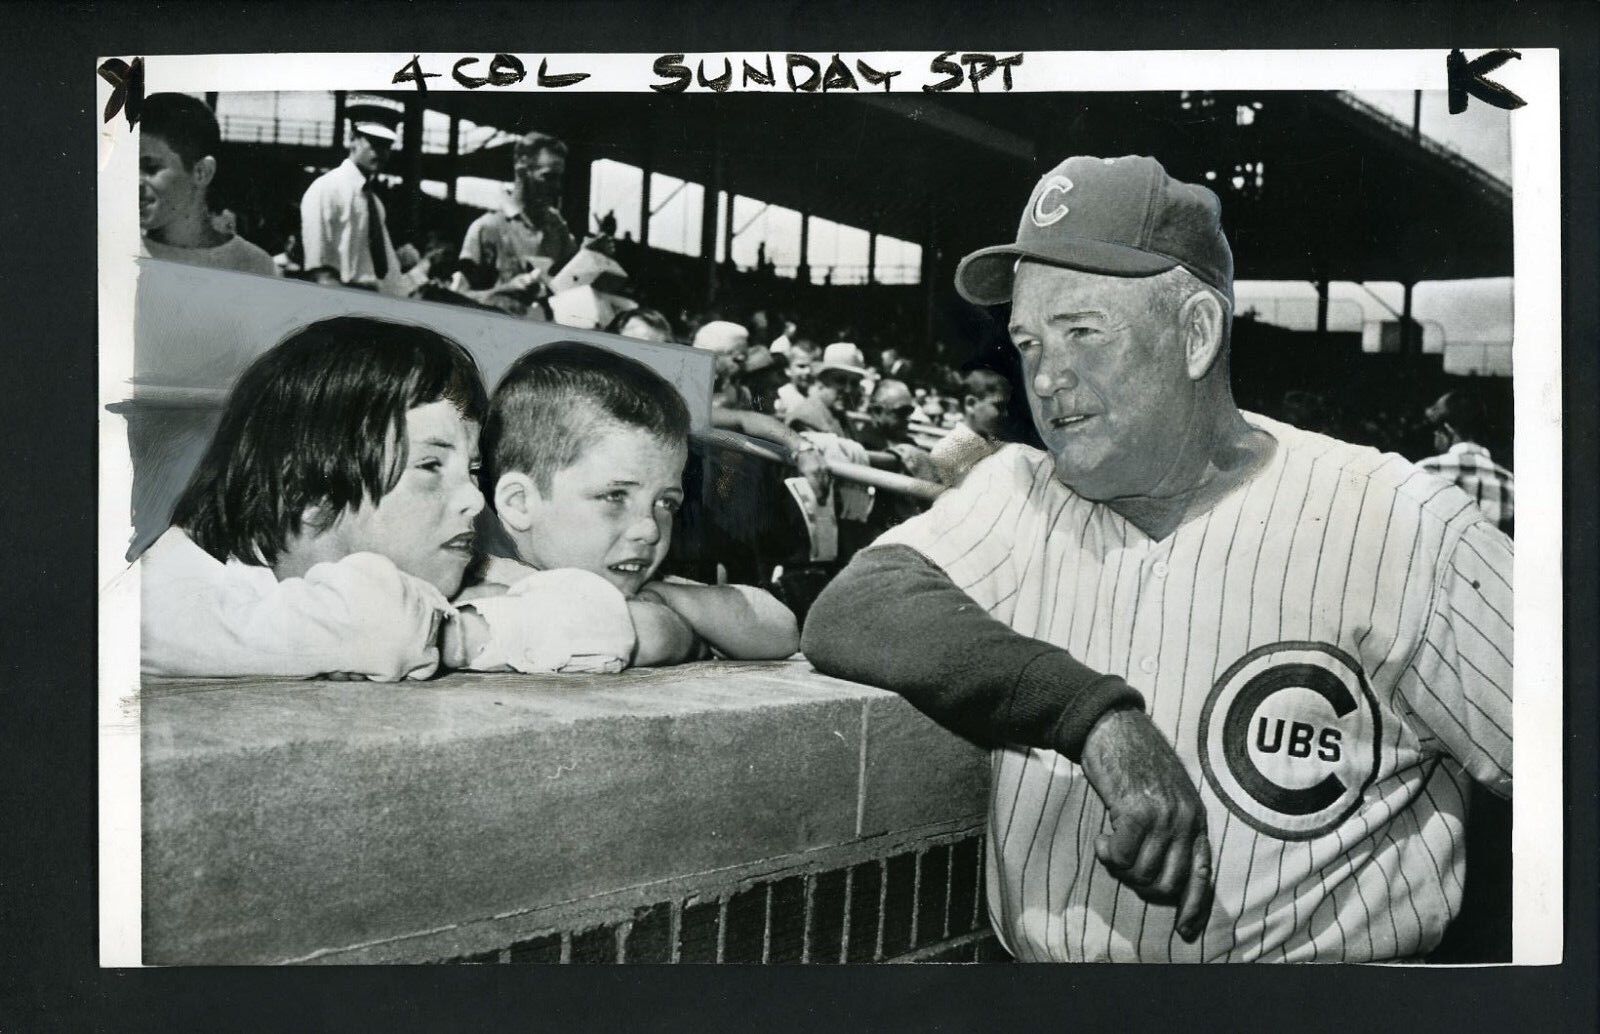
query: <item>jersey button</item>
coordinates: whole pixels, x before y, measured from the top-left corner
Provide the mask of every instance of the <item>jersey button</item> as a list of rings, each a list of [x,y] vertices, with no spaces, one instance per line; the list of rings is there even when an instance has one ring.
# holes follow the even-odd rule
[[[1139,662],[1139,666],[1142,672],[1146,674],[1154,674],[1157,669],[1157,663],[1155,658],[1147,656]]]
[[[1152,572],[1156,577],[1163,578],[1169,573],[1169,565],[1164,561],[1156,561],[1152,566]]]

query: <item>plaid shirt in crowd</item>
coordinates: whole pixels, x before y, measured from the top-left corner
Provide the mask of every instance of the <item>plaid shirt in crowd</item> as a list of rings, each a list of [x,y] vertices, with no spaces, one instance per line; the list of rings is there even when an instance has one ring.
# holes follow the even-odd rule
[[[1452,446],[1448,453],[1424,459],[1418,464],[1421,468],[1453,482],[1475,500],[1486,516],[1508,535],[1512,534],[1514,523],[1514,478],[1511,472],[1493,462],[1489,450],[1475,443],[1463,442]]]

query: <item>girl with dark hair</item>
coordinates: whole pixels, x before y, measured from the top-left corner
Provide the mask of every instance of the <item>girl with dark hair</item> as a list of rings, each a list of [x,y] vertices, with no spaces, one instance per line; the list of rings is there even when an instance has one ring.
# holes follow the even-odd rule
[[[497,635],[496,656],[525,657],[529,636],[570,631],[531,627],[528,600],[500,608],[498,622],[474,622],[480,637],[468,644],[448,598],[457,594],[476,551],[473,519],[484,505],[477,484],[477,437],[487,402],[478,369],[463,347],[429,329],[364,317],[338,317],[317,322],[293,334],[253,363],[235,384],[212,442],[175,508],[172,527],[142,556],[142,666],[146,674],[207,676],[347,674],[385,681],[431,675],[441,663],[462,667]],[[628,639],[613,650],[626,659],[633,646],[631,624],[621,633],[613,621],[609,635]],[[612,591],[621,623],[627,625],[626,607]]]

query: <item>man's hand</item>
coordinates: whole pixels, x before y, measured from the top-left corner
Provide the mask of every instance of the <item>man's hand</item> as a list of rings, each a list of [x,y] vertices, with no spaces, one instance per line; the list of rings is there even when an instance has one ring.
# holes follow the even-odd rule
[[[542,294],[548,286],[549,280],[540,269],[532,269],[515,276],[492,288],[489,293],[494,294],[520,296],[531,293]]]
[[[889,449],[899,460],[906,474],[913,477],[932,482],[938,482],[938,474],[930,454],[917,446],[909,444],[890,445]]]
[[[1206,816],[1197,792],[1176,753],[1141,710],[1126,708],[1109,711],[1099,719],[1086,738],[1082,758],[1083,770],[1108,810],[1113,831],[1096,839],[1096,855],[1112,875],[1149,902],[1178,905],[1177,932],[1185,941],[1193,942],[1208,922],[1213,900],[1211,851],[1206,830]]]
[[[794,453],[794,464],[800,475],[805,478],[812,488],[819,503],[824,503],[828,500],[831,483],[831,473],[820,450],[813,447]]]

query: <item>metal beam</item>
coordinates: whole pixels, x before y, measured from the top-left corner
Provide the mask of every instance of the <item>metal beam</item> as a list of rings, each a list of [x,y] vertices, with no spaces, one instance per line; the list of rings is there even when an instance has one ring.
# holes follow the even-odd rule
[[[712,117],[710,139],[711,151],[707,165],[706,181],[703,186],[700,227],[702,264],[706,274],[706,300],[708,304],[714,301],[717,293],[718,277],[716,258],[716,222],[717,210],[716,199],[722,188],[723,172],[722,134],[719,120]]]
[[[801,283],[810,283],[809,248],[810,238],[809,225],[811,217],[808,212],[801,212],[801,229],[798,266],[796,276]]]
[[[651,147],[648,134],[650,130],[646,127],[642,138],[645,142],[640,155],[641,182],[640,193],[640,227],[638,241],[641,246],[648,246],[650,239],[649,228],[652,211],[651,202],[651,182],[653,174],[653,164]]]
[[[450,203],[455,203],[457,199],[458,165],[460,152],[459,145],[460,117],[451,114],[449,120],[448,141],[447,145],[448,173],[446,177],[447,193],[447,198]]]
[[[1412,307],[1414,283],[1410,281],[1402,283],[1403,297],[1400,334],[1401,338],[1401,353],[1405,355],[1420,353],[1421,343],[1414,331],[1415,326],[1412,316]]]
[[[403,124],[402,179],[401,207],[402,211],[401,228],[405,239],[420,239],[421,158],[423,142],[424,106],[419,96],[408,96],[404,104]]]
[[[333,92],[334,104],[332,138],[333,149],[337,154],[343,152],[346,147],[346,92],[341,90]]]

